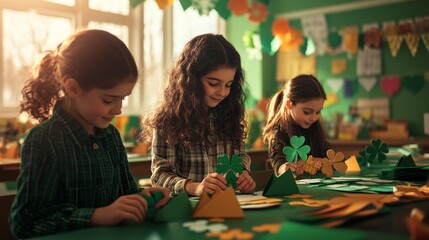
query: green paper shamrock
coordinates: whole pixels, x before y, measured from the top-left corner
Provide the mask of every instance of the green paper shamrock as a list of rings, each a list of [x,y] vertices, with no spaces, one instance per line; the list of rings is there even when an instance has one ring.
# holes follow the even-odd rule
[[[305,137],[304,136],[298,137],[293,135],[290,141],[292,147],[286,145],[283,149],[283,153],[285,154],[287,162],[294,162],[296,163],[298,159],[298,155],[301,160],[306,161],[307,159],[307,155],[310,151],[310,147],[307,145],[303,145],[305,141]]]
[[[236,188],[236,184],[237,178],[236,173],[237,173],[241,174],[244,168],[242,164],[242,158],[235,154],[233,154],[230,161],[228,154],[224,154],[217,157],[218,163],[216,167],[216,172],[220,174],[225,174],[225,177],[227,181],[227,186],[231,186],[235,189]]]
[[[365,150],[359,152],[359,157],[358,155],[357,160],[360,166],[367,166],[367,165],[369,162],[368,158],[369,156],[366,152]]]
[[[389,152],[389,151],[386,144],[381,142],[379,139],[373,139],[372,142],[372,146],[368,146],[365,150],[366,150],[367,154],[369,154],[368,160],[371,162],[373,162],[376,160],[380,163],[384,161],[386,159],[386,155],[385,154]]]

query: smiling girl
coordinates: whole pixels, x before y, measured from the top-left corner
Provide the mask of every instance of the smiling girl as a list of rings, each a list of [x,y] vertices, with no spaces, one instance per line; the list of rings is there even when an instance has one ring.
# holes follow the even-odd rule
[[[204,192],[212,193],[226,189],[226,179],[220,174],[216,173],[217,156],[225,154],[238,154],[243,160],[244,170],[237,180],[237,189],[245,193],[253,191],[255,183],[249,174],[250,168],[250,158],[244,150],[245,128],[244,112],[243,75],[240,57],[237,51],[222,35],[204,34],[194,38],[187,43],[171,71],[160,103],[152,115],[146,118],[143,123],[144,128],[144,136],[147,141],[152,143],[152,173],[151,180],[152,186],[165,187],[170,189],[175,195],[185,191],[192,196],[199,196]]]

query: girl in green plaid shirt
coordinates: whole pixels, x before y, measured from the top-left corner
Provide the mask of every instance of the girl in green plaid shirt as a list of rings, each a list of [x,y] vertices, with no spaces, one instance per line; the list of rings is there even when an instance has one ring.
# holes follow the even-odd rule
[[[151,180],[152,186],[167,187],[174,194],[178,194],[184,191],[193,196],[200,196],[203,192],[212,193],[226,189],[227,182],[222,174],[216,174],[217,156],[225,154],[229,155],[238,154],[243,160],[244,172],[240,174],[236,183],[239,191],[243,193],[253,192],[256,184],[249,174],[250,168],[250,158],[246,153],[244,147],[245,132],[243,84],[244,80],[240,57],[237,51],[222,35],[204,34],[194,38],[187,43],[173,68],[171,69],[161,102],[152,115],[148,116],[144,121],[144,136],[148,142],[152,142],[152,173]]]
[[[26,112],[32,117],[41,122],[30,131],[23,145],[21,155],[21,170],[17,182],[17,195],[11,209],[10,222],[12,233],[18,238],[26,238],[92,226],[107,226],[125,222],[140,222],[145,218],[148,204],[140,194],[150,195],[155,191],[161,191],[165,197],[156,205],[160,207],[170,199],[168,189],[154,188],[142,191],[136,184],[129,170],[126,152],[117,129],[110,123],[115,116],[121,114],[122,102],[125,97],[130,95],[138,77],[137,66],[129,50],[119,38],[107,32],[99,30],[85,30],[75,33],[59,45],[56,50],[46,52],[27,81],[22,91],[21,112]]]

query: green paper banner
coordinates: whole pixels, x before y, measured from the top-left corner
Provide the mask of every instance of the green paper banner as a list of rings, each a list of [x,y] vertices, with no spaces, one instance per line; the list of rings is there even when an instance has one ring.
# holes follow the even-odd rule
[[[192,4],[191,0],[179,0],[180,3],[184,11],[189,8]]]
[[[215,9],[218,13],[220,17],[221,17],[225,20],[226,20],[231,16],[231,12],[228,8],[227,6],[229,1],[227,0],[219,0],[216,5],[215,8]]]

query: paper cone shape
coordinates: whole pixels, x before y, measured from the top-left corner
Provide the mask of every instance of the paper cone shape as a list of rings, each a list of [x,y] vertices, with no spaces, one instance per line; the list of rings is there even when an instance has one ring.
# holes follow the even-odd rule
[[[244,213],[236,197],[234,191],[230,186],[224,191],[215,193],[213,196],[209,197],[207,193],[203,193],[197,205],[194,210],[193,217],[196,218],[244,218]]]
[[[166,205],[159,209],[158,210],[155,217],[155,221],[160,222],[166,222],[181,221],[185,220],[190,219],[192,218],[192,214],[193,208],[189,200],[189,199],[188,195],[184,192],[172,198]]]
[[[396,56],[403,40],[403,37],[398,35],[394,35],[392,36],[387,36],[387,41],[393,57],[397,57]]]
[[[419,44],[419,35],[415,33],[407,33],[404,37],[407,45],[413,57],[414,57],[417,51]]]
[[[395,166],[396,167],[401,167],[399,168],[404,167],[408,168],[411,167],[416,167],[416,165],[411,155],[407,155],[409,156],[402,156],[398,161]]]
[[[272,196],[282,196],[300,193],[292,173],[290,169],[284,173],[278,177],[277,177],[273,174],[267,184],[263,192],[263,196],[269,197]]]
[[[360,172],[361,170],[356,158],[353,154],[352,156],[345,161],[347,168],[346,173],[353,173]]]

